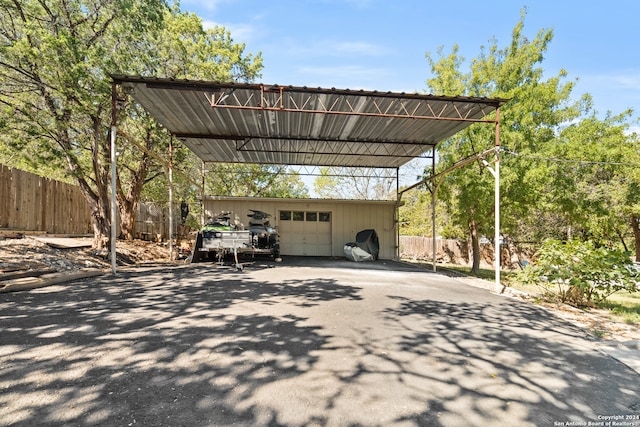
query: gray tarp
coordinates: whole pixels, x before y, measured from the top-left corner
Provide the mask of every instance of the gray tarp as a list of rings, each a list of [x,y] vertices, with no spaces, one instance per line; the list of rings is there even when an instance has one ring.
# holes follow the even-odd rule
[[[374,229],[366,229],[368,230],[363,230],[357,233],[355,242],[346,243],[344,247],[345,256],[350,260],[358,262],[367,261],[373,261],[378,258],[379,250],[379,242],[377,234]]]

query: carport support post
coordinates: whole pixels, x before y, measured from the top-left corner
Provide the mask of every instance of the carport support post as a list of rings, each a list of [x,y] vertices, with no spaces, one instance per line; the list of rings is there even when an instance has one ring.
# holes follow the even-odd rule
[[[433,271],[436,272],[436,242],[437,244],[436,235],[436,182],[437,181],[433,180],[431,185],[432,189],[432,201],[431,205],[432,209],[432,245]],[[435,159],[435,145],[432,150],[432,174],[435,175],[436,160]]]
[[[501,259],[500,230],[500,109],[499,106],[496,110],[496,121],[495,152],[495,168],[494,166],[495,193],[494,197],[495,209],[494,227],[495,231],[494,240],[494,251],[495,273],[495,292],[502,292],[502,289],[500,277]]]
[[[116,124],[117,120],[117,104],[116,83],[112,82],[112,110],[110,139],[111,161],[111,237],[110,241],[111,261],[111,266],[112,274],[116,274],[116,248],[117,226],[116,184],[116,160],[117,156],[116,151],[116,136],[117,128]]]
[[[201,192],[200,196],[201,208],[201,213],[200,217],[201,227],[204,227],[205,223],[205,187],[206,181],[205,183],[206,171],[206,164],[203,160],[201,166]]]
[[[169,257],[170,261],[174,261],[173,226],[173,176],[173,134],[170,134],[169,149],[169,163],[168,167],[169,189],[169,233]]]
[[[395,218],[394,225],[396,229],[396,233],[395,240],[396,238],[395,251],[395,258],[400,261],[400,217],[399,213],[400,205],[400,199],[401,195],[400,195],[399,172],[399,166],[396,170],[396,194],[397,196],[395,212]]]

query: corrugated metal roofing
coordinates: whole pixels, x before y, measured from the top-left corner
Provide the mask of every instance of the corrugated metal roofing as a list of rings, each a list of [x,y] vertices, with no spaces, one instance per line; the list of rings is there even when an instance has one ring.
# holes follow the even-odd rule
[[[395,168],[431,150],[438,143],[475,122],[487,121],[485,117],[508,100],[502,99],[455,97],[369,91],[360,91],[254,84],[228,83],[166,79],[117,75],[112,79],[154,116],[156,120],[172,133],[205,162]]]

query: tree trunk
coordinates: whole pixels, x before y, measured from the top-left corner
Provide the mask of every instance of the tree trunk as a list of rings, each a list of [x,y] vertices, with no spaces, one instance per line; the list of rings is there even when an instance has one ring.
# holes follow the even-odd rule
[[[634,234],[635,250],[635,260],[640,262],[640,217],[635,215],[631,215],[631,226]]]
[[[615,231],[615,232],[620,240],[621,244],[622,244],[625,252],[629,251],[627,244],[625,241],[623,234],[620,230],[621,229],[616,228]]]
[[[76,177],[76,181],[81,191],[91,210],[92,225],[94,233],[94,240],[93,245],[96,250],[101,250],[109,246],[111,221],[110,220],[110,197],[107,189],[109,184],[108,175],[108,169],[105,170],[104,164],[100,160],[100,139],[99,134],[93,134],[92,156],[92,160],[95,179],[93,181],[95,185],[95,190],[88,182],[86,176],[77,160],[72,153],[71,146],[72,148],[71,139],[68,132],[61,132],[58,142],[65,151],[65,155],[68,168],[72,175]]]
[[[472,249],[472,266],[471,273],[475,274],[479,273],[481,256],[480,251],[479,234],[478,225],[476,221],[472,220],[469,226],[470,228],[471,239]]]
[[[121,200],[118,204],[119,211],[120,215],[120,223],[121,231],[120,238],[127,240],[133,240],[135,231],[135,223],[137,215],[137,207],[139,206],[139,202],[128,199],[126,200]]]
[[[141,158],[135,169],[130,168],[131,175],[128,180],[128,188],[125,193],[119,173],[117,177],[117,199],[120,218],[120,223],[121,231],[120,238],[133,241],[135,232],[135,223],[142,190],[147,179],[152,160],[149,154],[155,144],[154,135],[151,127],[147,127],[145,138],[145,145],[142,149]],[[133,137],[122,132],[121,135],[130,141]]]
[[[77,181],[81,191],[89,205],[91,210],[92,225],[94,233],[94,240],[93,245],[96,250],[101,250],[109,246],[110,242],[110,232],[111,228],[110,213],[110,199],[106,188],[106,183],[103,183],[97,187],[105,187],[97,194],[93,191],[84,178],[78,177]]]
[[[94,219],[94,245],[97,250],[111,247],[111,230],[112,222],[117,220],[111,217],[111,198],[109,194],[109,190],[111,179],[110,175],[111,157],[110,131],[104,139],[101,114],[102,109],[99,105],[95,115],[91,116],[93,130],[92,141],[92,163],[96,189],[95,196],[97,199],[97,206],[93,213]],[[83,181],[86,186],[86,180]]]
[[[94,241],[93,245],[95,249],[99,251],[110,247],[111,226],[110,215],[110,207],[108,203],[106,204],[103,202],[97,204],[95,208],[92,208],[92,218],[94,233]]]

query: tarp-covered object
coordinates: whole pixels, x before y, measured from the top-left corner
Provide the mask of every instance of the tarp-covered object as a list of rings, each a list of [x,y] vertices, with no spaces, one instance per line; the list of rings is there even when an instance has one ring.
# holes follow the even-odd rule
[[[357,262],[368,261],[373,261],[378,258],[379,250],[379,242],[377,234],[374,229],[361,230],[356,235],[356,242],[350,242],[345,245],[344,249],[345,255],[349,260]]]

